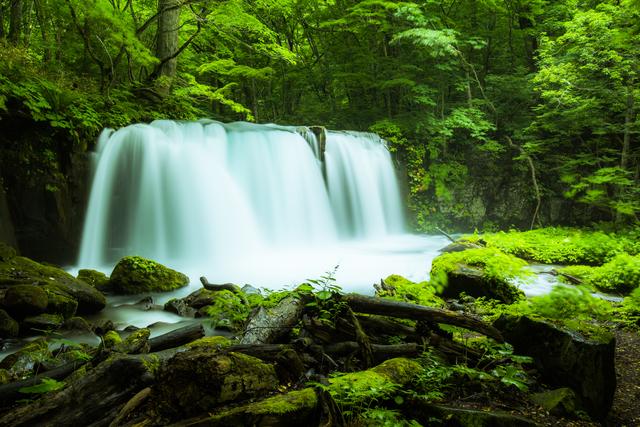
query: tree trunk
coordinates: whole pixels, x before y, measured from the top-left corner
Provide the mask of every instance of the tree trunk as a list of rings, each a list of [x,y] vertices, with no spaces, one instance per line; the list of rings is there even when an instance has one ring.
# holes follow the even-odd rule
[[[43,58],[44,62],[49,62],[51,59],[51,48],[48,35],[46,26],[47,20],[45,9],[46,0],[34,0],[34,4],[36,12],[36,15],[41,34],[43,46]]]
[[[627,88],[626,107],[623,140],[620,165],[621,169],[625,171],[629,170],[629,162],[631,150],[631,133],[635,115],[633,91],[630,84]],[[618,211],[616,211],[616,223],[623,221],[623,215]],[[618,192],[620,196],[623,191],[623,190]]]
[[[21,33],[22,24],[23,4],[23,0],[11,0],[10,7],[10,24],[8,38],[12,44],[17,45],[20,39]]]
[[[180,4],[178,0],[158,0],[158,11],[159,13],[156,39],[156,57],[161,61],[156,72],[156,78],[161,77],[173,78],[176,73],[176,68],[177,60],[174,54],[178,51],[180,8],[176,5]],[[169,85],[165,88],[168,92]]]

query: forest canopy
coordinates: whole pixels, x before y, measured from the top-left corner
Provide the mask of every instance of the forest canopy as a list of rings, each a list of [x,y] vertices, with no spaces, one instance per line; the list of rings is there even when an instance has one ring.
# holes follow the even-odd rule
[[[61,153],[90,148],[101,129],[161,118],[239,120],[293,124],[320,124],[331,128],[369,130],[384,136],[406,174],[411,208],[417,227],[427,229],[437,224],[455,227],[535,226],[558,222],[558,211],[563,211],[562,222],[580,224],[598,221],[637,222],[640,205],[640,159],[638,106],[640,102],[640,4],[639,0],[601,1],[491,0],[365,1],[254,0],[0,0],[0,114],[3,129],[24,124],[24,120],[35,122],[53,140],[32,141],[21,148],[24,157],[48,174],[60,173]]]

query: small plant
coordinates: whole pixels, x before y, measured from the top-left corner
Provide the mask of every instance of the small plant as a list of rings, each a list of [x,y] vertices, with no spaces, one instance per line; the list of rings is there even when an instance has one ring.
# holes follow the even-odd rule
[[[59,390],[65,387],[65,382],[59,381],[50,378],[42,377],[40,383],[32,386],[23,387],[19,389],[19,393],[32,394],[43,394]]]

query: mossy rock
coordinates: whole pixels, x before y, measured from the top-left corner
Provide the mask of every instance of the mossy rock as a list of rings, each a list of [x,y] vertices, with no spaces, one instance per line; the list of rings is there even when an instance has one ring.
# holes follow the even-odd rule
[[[560,387],[569,387],[576,392],[584,406],[586,412],[596,420],[604,420],[612,405],[616,385],[615,362],[615,336],[605,333],[587,338],[576,332],[559,327],[549,322],[525,316],[503,315],[492,324],[503,334],[506,341],[513,345],[516,353],[532,357],[542,378],[550,385]]]
[[[27,344],[18,351],[7,356],[0,362],[0,369],[6,369],[15,374],[21,376],[33,370],[36,364],[52,358],[53,357],[46,340],[41,338]]]
[[[88,284],[101,291],[108,290],[109,278],[105,274],[99,271],[88,269],[80,269],[77,275],[77,279],[82,281]]]
[[[0,338],[5,338],[14,337],[18,336],[19,332],[19,326],[18,322],[11,317],[5,310],[0,309]]]
[[[48,297],[48,304],[46,312],[52,314],[60,314],[64,319],[68,319],[74,316],[77,310],[78,304],[77,300],[55,288],[51,287],[43,287]]]
[[[123,340],[117,332],[113,330],[108,330],[102,337],[102,347],[105,349],[112,349],[121,344]]]
[[[115,345],[114,351],[128,354],[149,353],[149,345],[148,341],[150,334],[150,330],[146,328],[142,328],[135,331],[130,334],[125,340],[120,343]]]
[[[39,315],[26,318],[22,321],[21,327],[22,333],[35,332],[39,333],[44,332],[55,331],[61,328],[64,321],[63,316],[56,314],[52,314],[44,313]]]
[[[109,281],[109,289],[115,293],[122,294],[135,294],[147,292],[161,292],[172,291],[188,285],[189,279],[186,275],[166,267],[159,263],[137,256],[128,256],[121,259],[114,268]]]
[[[446,298],[456,298],[462,293],[476,297],[486,297],[498,300],[505,303],[510,304],[524,297],[524,293],[516,286],[511,283],[512,280],[526,278],[527,273],[524,269],[526,262],[511,255],[505,254],[494,248],[481,248],[443,254],[435,258],[432,263],[431,276],[431,283],[438,289],[440,294]]]
[[[531,400],[543,408],[552,415],[559,416],[574,416],[579,407],[578,403],[578,399],[574,391],[569,388],[560,388],[558,389],[542,392],[531,395]]]
[[[0,287],[12,287],[16,285],[37,285],[68,296],[72,298],[78,302],[77,312],[81,314],[88,314],[100,311],[106,304],[106,299],[99,291],[87,284],[78,280],[63,270],[56,267],[38,263],[28,258],[17,256],[0,262]]]
[[[214,412],[206,421],[206,425],[212,427],[251,426],[275,426],[292,427],[317,425],[319,417],[318,405],[319,400],[315,391],[311,387],[274,396],[263,400],[242,405],[229,409]]]
[[[17,256],[17,253],[15,249],[2,242],[0,242],[0,261],[7,261]]]
[[[0,385],[8,384],[8,383],[12,382],[12,377],[9,371],[5,369],[0,369]]]
[[[193,416],[209,411],[222,404],[262,396],[277,389],[278,381],[274,367],[256,358],[238,353],[218,354],[207,349],[197,348],[176,354],[160,370],[153,392],[153,397],[161,414],[173,420],[180,419],[185,416]]]
[[[2,304],[5,309],[14,317],[18,319],[24,318],[28,316],[37,315],[42,313],[46,310],[48,303],[48,295],[42,287],[33,285],[16,285],[11,287],[6,292]]]
[[[79,316],[75,316],[68,319],[63,323],[63,328],[67,330],[83,332],[92,332],[92,327],[89,322],[85,319]]]

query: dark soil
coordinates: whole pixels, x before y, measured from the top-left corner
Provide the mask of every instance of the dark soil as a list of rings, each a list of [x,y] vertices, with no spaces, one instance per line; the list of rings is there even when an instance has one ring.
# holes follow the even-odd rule
[[[640,426],[640,334],[637,330],[633,332],[629,331],[621,330],[616,332],[616,338],[617,342],[616,351],[616,361],[617,387],[614,399],[613,407],[607,421],[607,426],[620,426],[631,427]]]

